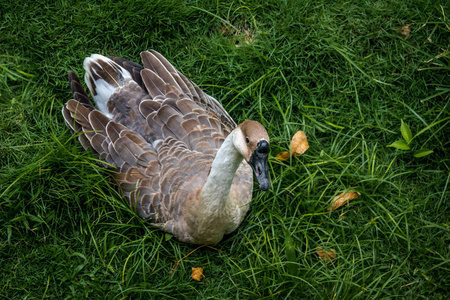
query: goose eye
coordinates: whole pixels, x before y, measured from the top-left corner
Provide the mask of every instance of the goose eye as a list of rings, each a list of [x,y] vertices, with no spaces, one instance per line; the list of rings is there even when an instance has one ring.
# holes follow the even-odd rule
[[[246,137],[246,143],[249,143],[249,139],[250,138]]]

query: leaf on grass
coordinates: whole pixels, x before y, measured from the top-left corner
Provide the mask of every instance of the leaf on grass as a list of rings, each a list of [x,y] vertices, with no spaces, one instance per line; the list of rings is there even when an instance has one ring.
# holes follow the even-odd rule
[[[423,148],[425,149],[421,149],[414,152],[414,157],[418,158],[426,156],[434,152],[434,151],[429,149]]]
[[[190,252],[186,255],[181,258],[180,260],[176,261],[172,269],[169,273],[172,276],[173,273],[181,261],[199,249],[205,247],[207,247],[214,250],[218,251],[217,249],[207,245],[201,245]],[[198,269],[202,270],[200,272],[202,273],[203,268],[192,268],[193,274],[192,273],[191,278],[194,274],[194,269]]]
[[[327,211],[333,210],[333,211],[339,208],[345,204],[361,195],[358,191],[357,193],[354,189],[351,190],[347,192],[344,192],[334,197],[334,198],[331,203],[331,207],[328,207]]]
[[[282,152],[277,154],[275,158],[281,161],[284,161],[289,159],[291,155],[301,155],[303,154],[308,150],[309,146],[306,135],[303,131],[299,131],[292,137],[290,145],[290,152]]]
[[[309,146],[306,135],[303,131],[298,131],[293,137],[291,141],[290,147],[292,155],[301,155],[305,153],[308,150]]]
[[[412,133],[408,125],[401,120],[401,133],[403,137],[407,144],[409,144],[412,139]]]
[[[192,272],[191,276],[194,280],[199,281],[200,281],[204,278],[205,278],[204,274],[203,273],[203,268],[199,267],[197,268],[192,268]]]
[[[317,247],[316,250],[317,255],[323,260],[327,262],[329,262],[337,258],[336,250],[331,248],[329,250],[331,251],[327,251],[325,250],[321,247]]]
[[[403,150],[409,150],[411,149],[404,140],[399,140],[389,145],[386,146],[388,147],[392,147]]]
[[[275,158],[281,161],[284,161],[289,159],[290,157],[290,153],[288,152],[280,152],[282,153],[278,153]]]

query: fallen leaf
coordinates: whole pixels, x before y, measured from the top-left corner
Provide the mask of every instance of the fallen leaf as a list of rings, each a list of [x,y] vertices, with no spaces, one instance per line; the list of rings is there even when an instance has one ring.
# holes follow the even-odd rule
[[[203,268],[199,267],[197,268],[192,268],[192,272],[191,276],[194,280],[199,281],[200,281],[204,278],[205,278],[204,274],[203,273]]]
[[[353,189],[347,192],[344,192],[334,197],[334,198],[331,203],[331,207],[328,208],[327,211],[334,210],[335,210],[352,200],[356,198],[361,194]]]
[[[282,153],[278,153],[275,158],[281,161],[284,161],[289,159],[290,157],[290,153],[288,152],[280,152]]]
[[[409,26],[410,25],[403,25],[405,26],[401,26],[397,27],[397,29],[402,36],[406,37],[410,35],[411,30]]]
[[[303,131],[298,131],[292,138],[290,147],[292,155],[301,155],[307,151],[309,147],[309,146],[306,135]]]
[[[284,161],[289,159],[291,155],[301,155],[305,153],[309,147],[309,146],[306,135],[303,131],[299,131],[292,137],[290,145],[290,152],[282,152],[277,154],[275,158],[281,161]]]
[[[336,259],[337,255],[336,254],[336,250],[331,248],[329,250],[331,251],[326,251],[321,247],[317,247],[316,250],[317,255],[323,260],[327,262],[329,262],[335,259]]]
[[[172,269],[169,273],[172,277],[173,273],[178,266],[181,261],[199,249],[205,247],[207,247],[216,251],[220,251],[219,250],[213,247],[206,245],[201,245],[190,252],[175,263]]]

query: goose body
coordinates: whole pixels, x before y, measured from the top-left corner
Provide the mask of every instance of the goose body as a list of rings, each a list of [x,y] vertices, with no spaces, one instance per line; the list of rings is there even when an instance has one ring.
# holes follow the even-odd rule
[[[84,60],[85,81],[95,101],[97,110],[75,74],[69,70],[69,80],[74,99],[68,101],[63,108],[63,115],[67,125],[79,135],[79,140],[85,149],[89,148],[98,154],[106,166],[116,170],[114,178],[123,194],[140,217],[147,219],[154,225],[172,234],[181,241],[196,244],[215,244],[238,227],[247,213],[252,195],[254,171],[261,190],[267,190],[270,185],[267,162],[269,147],[269,138],[263,126],[255,121],[247,120],[237,126],[219,102],[206,94],[177,70],[158,52],[151,50],[140,53],[143,66],[120,58],[110,58],[94,54]]]

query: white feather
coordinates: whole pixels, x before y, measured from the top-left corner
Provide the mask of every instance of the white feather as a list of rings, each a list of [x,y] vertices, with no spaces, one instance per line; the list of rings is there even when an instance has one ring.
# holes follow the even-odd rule
[[[86,57],[83,63],[83,66],[86,72],[85,75],[85,81],[90,91],[93,96],[95,103],[99,111],[100,111],[112,119],[112,114],[108,111],[107,103],[113,93],[129,82],[132,78],[131,74],[127,70],[116,64],[110,59],[104,56],[97,54],[93,54],[89,57]],[[91,85],[91,80],[88,78],[94,78],[99,76],[93,76],[92,72],[96,71],[90,67],[93,64],[95,64],[101,68],[103,67],[97,62],[101,60],[115,68],[120,68],[119,72],[122,77],[115,82],[115,85],[110,84],[103,79],[98,79],[94,81],[94,86]]]

